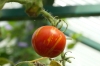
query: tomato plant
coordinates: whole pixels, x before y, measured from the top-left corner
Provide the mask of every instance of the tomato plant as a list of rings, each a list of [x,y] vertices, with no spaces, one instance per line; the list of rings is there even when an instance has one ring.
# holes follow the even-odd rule
[[[51,26],[43,26],[39,28],[34,32],[34,33],[32,37],[32,45],[34,49],[39,55],[44,57],[48,57],[52,58],[57,56],[62,53],[65,47],[66,43],[66,38],[64,34],[59,30],[55,27]]]

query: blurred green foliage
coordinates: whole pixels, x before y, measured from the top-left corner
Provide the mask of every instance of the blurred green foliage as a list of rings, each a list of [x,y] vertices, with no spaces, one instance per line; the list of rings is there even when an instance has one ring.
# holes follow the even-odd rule
[[[10,62],[9,61],[9,60],[5,58],[0,58],[0,65],[2,65]]]
[[[76,33],[73,33],[71,36],[71,37],[73,40],[73,42],[69,43],[67,47],[67,49],[73,49],[79,41],[80,40],[76,40],[81,36],[83,35],[79,33],[80,34]]]
[[[1,61],[0,64],[1,66],[2,64],[2,63],[3,62],[3,64],[4,64],[8,62],[7,58],[8,60],[9,58],[9,60],[14,62],[12,63],[16,63],[20,61],[31,60],[41,57],[39,55],[35,53],[34,49],[32,47],[31,41],[32,35],[37,28],[47,24],[46,20],[35,20],[37,21],[31,20],[24,20],[20,21],[8,21],[6,25],[5,25],[0,28],[0,62],[1,60],[3,60],[2,62]],[[1,58],[3,58],[5,59],[1,59]]]
[[[25,61],[23,62],[22,62],[16,65],[17,66],[36,66],[34,64],[26,61]]]

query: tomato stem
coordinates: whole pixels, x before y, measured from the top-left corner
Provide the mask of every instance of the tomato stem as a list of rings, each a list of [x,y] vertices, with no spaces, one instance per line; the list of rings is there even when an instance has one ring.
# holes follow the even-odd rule
[[[64,31],[62,32],[64,32],[68,29],[68,25],[66,21],[65,23],[64,19],[63,21],[66,25],[66,27]]]
[[[62,65],[65,66],[65,59],[64,61],[65,57],[64,55],[65,55],[63,51],[61,54],[62,61]]]
[[[48,20],[49,20],[49,21],[53,26],[57,26],[55,24],[57,21],[52,15],[43,9],[42,8],[41,12],[44,17]]]
[[[48,20],[50,21],[48,22],[50,22],[52,26],[58,27],[59,31],[63,26],[63,24],[66,24],[66,26],[65,30],[61,31],[64,32],[67,30],[68,26],[68,25],[64,20],[56,19],[56,17],[54,17],[49,13],[43,9],[42,8],[40,13]],[[60,25],[59,27],[57,26]]]
[[[43,57],[30,61],[28,61],[32,63],[40,60],[47,59],[49,57]]]

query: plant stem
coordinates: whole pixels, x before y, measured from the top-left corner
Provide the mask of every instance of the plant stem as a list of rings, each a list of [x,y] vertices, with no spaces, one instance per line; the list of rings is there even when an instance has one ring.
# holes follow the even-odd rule
[[[54,26],[56,26],[57,20],[49,13],[43,9],[42,8],[41,13],[47,20],[49,20],[50,23]]]
[[[64,54],[64,52],[61,53],[62,62],[62,66],[65,66],[65,62],[64,57],[65,59]]]

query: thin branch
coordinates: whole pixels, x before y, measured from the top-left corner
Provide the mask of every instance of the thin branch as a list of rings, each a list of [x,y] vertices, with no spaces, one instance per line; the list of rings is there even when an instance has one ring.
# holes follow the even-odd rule
[[[42,8],[41,13],[47,20],[49,20],[50,23],[54,26],[56,26],[55,22],[56,24],[57,22],[57,20],[49,13],[43,9]]]

